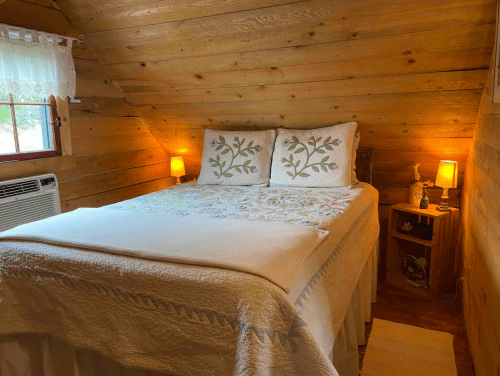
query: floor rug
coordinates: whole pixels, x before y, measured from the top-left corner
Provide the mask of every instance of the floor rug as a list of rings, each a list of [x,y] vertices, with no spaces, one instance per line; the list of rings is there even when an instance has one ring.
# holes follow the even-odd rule
[[[361,373],[361,376],[457,376],[453,346],[453,334],[429,330],[382,320],[374,319],[372,330],[370,335]]]

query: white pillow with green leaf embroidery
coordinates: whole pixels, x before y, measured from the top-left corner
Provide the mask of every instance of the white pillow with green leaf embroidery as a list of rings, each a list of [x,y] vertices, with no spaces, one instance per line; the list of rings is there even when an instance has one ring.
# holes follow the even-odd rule
[[[237,185],[248,185],[269,184],[271,158],[276,136],[276,130],[258,131],[218,131],[209,129],[205,131],[201,173],[198,179],[198,184]]]
[[[279,185],[309,187],[350,187],[352,183],[353,143],[357,125],[356,121],[328,127],[310,130],[279,129],[272,160],[271,179],[271,185]]]

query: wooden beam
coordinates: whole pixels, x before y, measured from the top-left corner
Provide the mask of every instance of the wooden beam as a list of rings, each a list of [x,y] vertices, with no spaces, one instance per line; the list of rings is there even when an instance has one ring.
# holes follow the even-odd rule
[[[122,98],[79,98],[83,102],[80,104],[69,104],[70,116],[72,118],[107,117],[137,117],[138,115],[134,108],[128,104],[126,100]]]
[[[67,180],[60,182],[60,189],[61,201],[66,201],[96,194],[128,186],[154,180],[165,178],[170,176],[170,163],[162,163],[154,165],[144,166],[123,170],[82,177],[75,179]]]
[[[403,126],[402,131],[406,125],[409,132],[413,125],[430,125],[434,124],[438,127],[452,125],[462,126],[466,124],[473,124],[477,116],[476,107],[458,108],[436,111],[432,108],[427,107],[417,112],[373,111],[365,112],[361,111],[316,113],[307,112],[300,114],[287,114],[281,113],[269,114],[225,115],[209,116],[184,115],[180,116],[166,115],[157,116],[149,118],[145,117],[142,118],[150,128],[188,129],[223,128],[236,130],[241,129],[265,129],[281,127],[302,129],[322,127],[356,120],[362,126]]]
[[[72,133],[74,137],[88,138],[92,137],[107,136],[125,134],[149,133],[149,130],[147,126],[140,118],[134,117],[125,118],[121,117],[116,117],[94,118],[76,118],[72,120]]]
[[[126,134],[92,137],[73,137],[73,151],[74,155],[79,156],[105,154],[116,152],[156,148],[160,147],[156,139],[148,131],[147,133],[131,134]]]
[[[478,89],[483,88],[487,73],[487,69],[446,72],[381,77],[361,78],[355,78],[344,80],[306,82],[270,85],[258,85],[242,86],[241,83],[234,87],[221,87],[206,89],[182,89],[163,91],[140,92],[125,94],[126,99],[133,105],[158,104],[240,102],[331,97],[388,94],[433,91],[433,92],[459,90]]]
[[[63,201],[61,205],[63,213],[74,210],[80,207],[99,207],[130,199],[167,188],[173,185],[175,185],[176,179],[175,177],[168,177],[129,186],[105,192],[83,197],[72,200]]]
[[[231,86],[238,82],[242,85],[257,84],[275,84],[291,82],[320,81],[330,79],[347,79],[351,77],[387,76],[393,75],[480,69],[488,69],[491,58],[491,47],[485,48],[472,48],[424,53],[403,54],[396,56],[342,60],[322,61],[315,56],[303,56],[303,60],[298,65],[274,55],[270,51],[264,59],[261,53],[240,53],[148,62],[112,64],[104,66],[113,79],[131,83],[145,81],[147,87],[151,82],[159,81],[156,91],[185,88],[195,88],[205,85]],[[132,84],[121,84],[124,89],[128,86],[133,88]],[[264,79],[264,74],[268,75],[265,81],[258,81]],[[202,80],[194,75],[202,75]],[[134,92],[131,88],[126,92]],[[457,59],[457,53],[461,58]]]
[[[136,150],[100,155],[85,156],[76,158],[75,166],[60,173],[57,177],[61,180],[68,180],[90,175],[94,175],[118,170],[122,170],[161,163],[168,163],[170,159],[163,148],[157,148],[153,149]]]
[[[74,58],[75,69],[77,77],[86,79],[91,80],[105,80],[109,79],[108,75],[103,67],[99,62],[92,60],[78,58]],[[74,45],[78,46],[77,44]]]
[[[347,0],[341,1],[317,0],[274,6],[268,6],[256,9],[223,14],[209,17],[189,19],[177,22],[155,23],[137,27],[129,24],[116,30],[88,33],[87,38],[90,47],[94,50],[101,50],[119,47],[162,44],[167,40],[183,45],[185,41],[213,40],[237,41],[245,33],[248,39],[261,44],[285,42],[283,46],[325,43],[341,40],[379,37],[487,23],[495,24],[495,2],[460,5],[453,2],[438,1],[426,4],[421,0],[406,2],[399,4],[392,2],[366,2]],[[87,32],[89,27],[83,26],[78,29]],[[90,17],[99,18],[103,13],[99,13]],[[109,21],[106,28],[113,28]],[[91,25],[93,20],[86,24]],[[137,16],[145,14],[141,12]]]
[[[76,168],[76,158],[73,156],[63,156],[61,157],[55,157],[21,161],[6,162],[0,163],[0,181],[22,178],[37,175],[49,173],[59,173]]]
[[[393,173],[379,172],[373,171],[373,184],[376,188],[393,187],[408,187],[414,179],[413,173]],[[436,177],[436,173],[422,173],[421,176],[421,181],[435,181]],[[464,174],[458,174],[458,184],[459,188],[463,183],[464,179]]]
[[[177,59],[194,56],[202,56],[251,51],[258,57],[263,58],[270,55],[278,57],[289,65],[307,64],[307,63],[395,56],[399,56],[403,53],[414,54],[462,49],[477,48],[492,48],[495,28],[493,24],[486,24],[455,29],[436,30],[372,38],[348,40],[342,39],[318,44],[314,41],[294,45],[289,42],[290,38],[286,36],[275,38],[274,34],[264,33],[256,39],[249,39],[248,34],[234,35],[224,35],[217,38],[211,37],[181,41],[170,41],[153,44],[144,44],[134,45],[130,43],[126,46],[100,49],[88,42],[98,59],[105,64],[131,62],[142,62]]]
[[[102,80],[91,80],[77,77],[76,82],[76,97],[81,98],[86,97],[109,98],[113,98],[122,99],[123,97],[119,89],[110,79]]]
[[[252,1],[238,0],[225,1],[224,6],[216,2],[209,2],[201,3],[197,1],[189,0],[177,1],[166,6],[161,2],[139,0],[132,2],[123,1],[110,3],[81,1],[63,2],[60,9],[71,19],[77,29],[83,32],[88,32],[128,28],[138,26],[143,26],[180,20],[205,17],[215,15],[239,12],[259,8],[268,8],[279,5],[302,2],[305,0],[256,0]]]
[[[355,102],[349,97],[309,98],[303,99],[275,100],[252,102],[222,103],[180,104],[144,106],[135,106],[141,117],[148,118],[165,115],[174,116],[210,116],[233,115],[252,115],[281,114],[285,115],[316,112],[320,113],[325,112],[366,111],[383,111],[390,112],[394,110],[411,112],[422,111],[422,108],[431,108],[435,111],[458,110],[469,107],[477,109],[481,95],[481,90],[459,90],[455,91],[392,94],[357,96]]]
[[[392,205],[397,203],[408,202],[409,198],[409,187],[378,187],[379,197],[379,204],[384,205]],[[432,188],[427,188],[430,203],[435,204],[441,203],[442,189],[438,187]],[[451,207],[460,207],[460,199],[461,189],[452,189],[448,191],[450,197],[448,201]]]

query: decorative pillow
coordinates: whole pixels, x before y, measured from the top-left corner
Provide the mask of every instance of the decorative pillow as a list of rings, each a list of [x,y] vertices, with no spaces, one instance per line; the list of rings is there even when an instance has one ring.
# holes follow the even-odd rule
[[[271,185],[279,185],[309,187],[350,187],[352,183],[353,151],[354,136],[357,128],[357,122],[352,122],[313,130],[301,130],[279,129],[272,161],[271,180]]]
[[[360,139],[360,132],[356,132],[353,144],[352,153],[353,153],[352,160],[352,184],[356,184],[360,182],[357,178],[356,173],[356,164],[357,150],[359,145]]]
[[[230,185],[246,185],[269,184],[271,157],[273,151],[276,134],[276,130],[258,131],[221,131],[206,129],[204,139],[204,147],[202,157],[202,165],[200,175],[198,179],[198,184]]]

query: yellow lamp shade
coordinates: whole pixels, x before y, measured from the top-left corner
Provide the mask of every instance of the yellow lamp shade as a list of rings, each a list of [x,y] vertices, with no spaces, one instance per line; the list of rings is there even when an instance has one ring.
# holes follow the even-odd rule
[[[177,177],[184,176],[185,174],[185,169],[184,164],[183,157],[179,156],[177,157],[171,157],[171,176]]]
[[[458,168],[458,163],[455,161],[447,161],[443,160],[439,162],[438,171],[435,184],[436,186],[444,188],[457,188]]]

